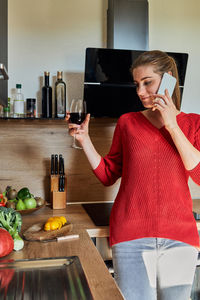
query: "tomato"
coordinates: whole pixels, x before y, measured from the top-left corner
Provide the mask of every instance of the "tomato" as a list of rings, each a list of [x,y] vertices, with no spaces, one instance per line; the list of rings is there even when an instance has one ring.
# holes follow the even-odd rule
[[[7,201],[7,197],[2,194],[0,194],[0,206],[5,206]]]
[[[2,228],[0,228],[0,257],[6,256],[7,255],[12,252],[12,251],[14,247],[14,241],[9,232],[6,230]]]

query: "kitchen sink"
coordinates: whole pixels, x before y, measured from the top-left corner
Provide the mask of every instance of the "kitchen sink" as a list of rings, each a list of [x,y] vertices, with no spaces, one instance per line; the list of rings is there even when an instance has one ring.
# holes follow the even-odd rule
[[[88,300],[93,299],[85,276],[79,259],[76,255],[69,257],[62,257],[38,259],[0,261],[0,299],[17,300],[44,300],[55,299],[60,300],[64,299],[71,300]]]

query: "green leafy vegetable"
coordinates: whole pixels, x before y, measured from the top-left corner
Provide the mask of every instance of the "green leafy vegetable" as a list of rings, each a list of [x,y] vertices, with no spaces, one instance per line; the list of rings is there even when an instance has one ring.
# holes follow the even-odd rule
[[[22,218],[20,214],[13,209],[12,208],[0,207],[0,228],[4,228],[5,229],[9,232],[12,237],[14,241],[14,250],[20,250],[22,249],[24,245],[24,241],[22,239],[19,235],[19,233],[21,230],[22,222]]]

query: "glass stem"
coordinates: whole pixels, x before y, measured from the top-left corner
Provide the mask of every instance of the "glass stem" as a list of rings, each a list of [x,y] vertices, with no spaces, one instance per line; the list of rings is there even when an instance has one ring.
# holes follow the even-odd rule
[[[74,147],[75,149],[76,145],[76,135],[74,135],[73,138],[73,143],[72,147]]]

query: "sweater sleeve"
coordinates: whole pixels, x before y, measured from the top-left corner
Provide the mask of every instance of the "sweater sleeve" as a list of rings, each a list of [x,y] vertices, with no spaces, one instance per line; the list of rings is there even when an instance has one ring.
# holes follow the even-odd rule
[[[188,171],[188,173],[189,175],[196,184],[200,185],[200,161],[193,169]],[[194,147],[198,150],[200,151],[200,124],[199,126],[195,133]]]
[[[93,170],[94,173],[101,182],[106,186],[108,186],[114,184],[119,177],[121,177],[122,169],[122,151],[121,134],[119,122],[118,122],[115,129],[111,147],[109,153],[103,158],[101,158],[101,160],[97,168]]]

